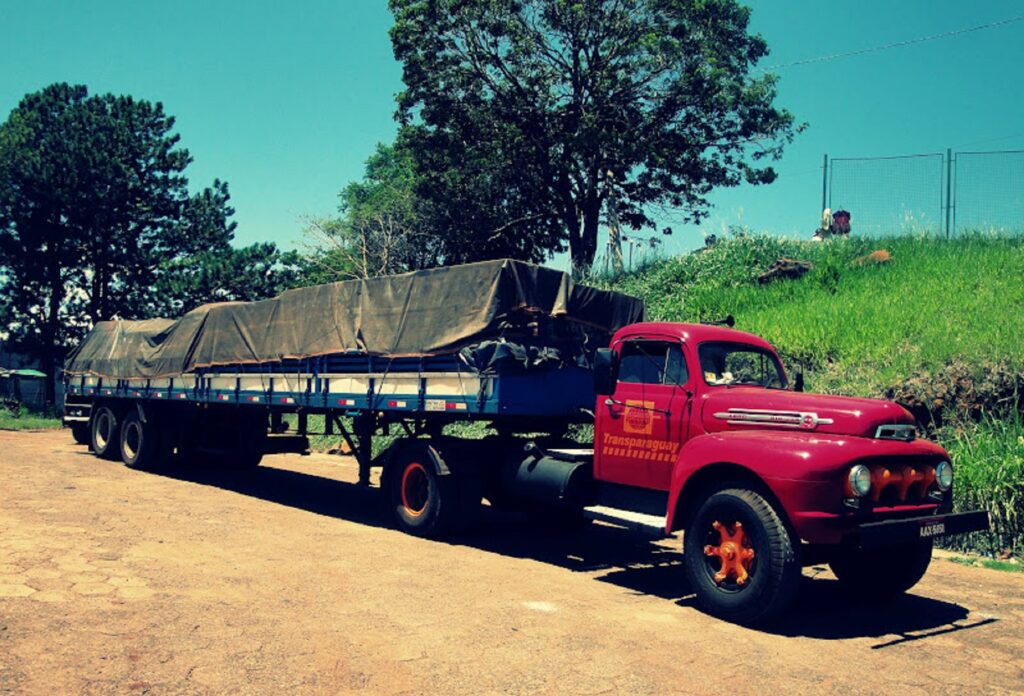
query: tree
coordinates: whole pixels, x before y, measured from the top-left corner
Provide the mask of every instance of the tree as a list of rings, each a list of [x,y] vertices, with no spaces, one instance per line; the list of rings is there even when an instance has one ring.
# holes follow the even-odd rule
[[[526,257],[568,246],[575,267],[590,267],[596,254],[601,212],[614,184],[620,223],[635,229],[653,225],[660,209],[671,208],[688,221],[699,222],[708,212],[707,196],[714,187],[770,183],[776,176],[770,165],[793,135],[793,115],[775,107],[775,77],[753,72],[758,61],[769,52],[762,37],[748,33],[750,10],[731,0],[389,0],[396,21],[390,33],[396,58],[403,63],[405,90],[398,95],[398,115],[404,126],[402,136],[415,158],[422,196],[449,218],[449,230],[471,229],[478,244],[503,242],[505,247]]]
[[[252,301],[268,298],[298,284],[302,270],[302,263],[297,252],[280,252],[273,243],[258,243],[242,248],[219,248],[171,259],[161,267],[155,290],[155,298],[151,306],[153,316],[179,316],[203,304],[230,301]]]
[[[48,398],[53,401],[56,366],[68,344],[83,334],[95,322],[118,316],[128,319],[151,316],[158,302],[157,289],[171,262],[200,254],[228,253],[233,232],[227,185],[220,181],[190,197],[184,172],[191,159],[173,132],[174,119],[164,113],[162,105],[111,94],[90,96],[85,87],[56,84],[25,97],[0,127],[0,299],[7,321],[8,338],[22,350],[39,356],[48,375]]]
[[[318,247],[308,258],[307,280],[311,282],[328,282],[350,278],[363,278],[398,273],[438,265],[443,254],[442,238],[430,229],[425,205],[415,192],[419,182],[409,150],[399,145],[378,145],[374,153],[367,161],[363,180],[349,183],[339,194],[339,218],[312,219],[306,232]]]

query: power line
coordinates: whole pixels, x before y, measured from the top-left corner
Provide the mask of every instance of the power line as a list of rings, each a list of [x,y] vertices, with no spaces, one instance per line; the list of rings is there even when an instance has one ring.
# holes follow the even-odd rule
[[[930,41],[954,37],[987,29],[995,28],[1024,20],[1024,15],[1016,16],[979,25],[921,37],[891,43],[878,46],[851,51],[826,55],[779,64],[763,68],[762,71],[768,71],[808,64],[829,61],[837,59],[872,53],[899,47],[907,46]]]

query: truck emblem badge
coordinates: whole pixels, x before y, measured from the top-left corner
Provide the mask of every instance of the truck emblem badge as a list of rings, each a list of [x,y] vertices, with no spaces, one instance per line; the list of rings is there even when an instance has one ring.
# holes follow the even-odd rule
[[[632,400],[626,400],[624,412],[623,432],[633,434],[641,434],[650,435],[653,431],[653,414],[654,402],[650,401]]]
[[[759,409],[730,408],[725,412],[717,412],[713,415],[718,419],[725,420],[731,425],[766,425],[813,430],[820,424],[833,424],[833,419],[819,417],[816,412],[805,412]]]

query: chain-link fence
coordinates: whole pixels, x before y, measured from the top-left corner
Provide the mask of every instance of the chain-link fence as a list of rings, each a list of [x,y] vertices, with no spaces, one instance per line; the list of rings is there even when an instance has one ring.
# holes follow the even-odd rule
[[[874,235],[924,232],[949,236],[975,231],[1024,232],[1024,150],[976,152],[948,152],[889,157],[824,159],[822,207],[847,210],[851,213],[853,230],[859,234]]]
[[[954,154],[952,230],[958,232],[977,230],[992,230],[1014,232],[1024,232],[1024,149],[1014,151],[958,152]]]

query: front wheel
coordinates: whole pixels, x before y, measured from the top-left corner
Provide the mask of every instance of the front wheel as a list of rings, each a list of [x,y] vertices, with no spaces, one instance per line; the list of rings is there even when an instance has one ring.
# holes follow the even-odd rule
[[[930,564],[933,545],[931,539],[870,550],[848,548],[838,551],[829,562],[829,566],[842,585],[851,592],[865,597],[884,598],[904,593],[916,584],[924,575]]]
[[[714,492],[707,497],[694,514],[684,533],[684,567],[700,608],[710,614],[741,624],[761,623],[778,617],[791,603],[798,587],[801,569],[798,553],[799,547],[773,506],[757,491],[741,488],[730,488]]]

